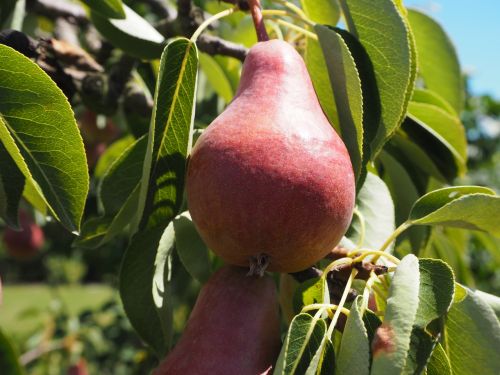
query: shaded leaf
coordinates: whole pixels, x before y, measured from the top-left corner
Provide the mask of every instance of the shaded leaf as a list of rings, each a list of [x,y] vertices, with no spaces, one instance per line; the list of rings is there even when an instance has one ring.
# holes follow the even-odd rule
[[[394,204],[392,200],[390,192],[383,180],[373,173],[368,172],[365,181],[356,198],[356,205],[358,210],[362,216],[364,221],[364,234],[363,241],[360,242],[363,230],[358,215],[354,215],[347,235],[350,240],[364,248],[378,249],[393,232],[395,229],[395,221]]]
[[[432,259],[425,259],[419,258],[420,279],[419,296],[419,303],[414,325],[423,329],[432,321],[444,315],[450,307],[453,300],[454,290],[454,276],[452,271],[446,263],[440,260]]]
[[[434,91],[450,103],[458,114],[462,109],[464,100],[463,83],[458,58],[454,46],[439,24],[426,15],[411,8],[408,12],[408,17],[416,41],[418,61],[418,68],[419,74],[424,80],[426,88]]]
[[[0,329],[0,369],[2,370],[2,374],[9,375],[21,375],[25,373],[22,368],[18,360],[18,355],[9,339],[8,339]]]
[[[125,19],[109,19],[102,16],[94,11],[91,11],[91,20],[93,24],[97,29],[110,43],[135,57],[143,59],[155,59],[160,57],[165,44],[164,38],[152,25],[126,5],[123,5],[125,15]]]
[[[92,10],[96,12],[102,16],[107,18],[122,19],[126,17],[123,5],[121,0],[85,0],[85,2]]]
[[[466,168],[467,150],[467,142],[464,128],[459,119],[456,115],[451,115],[440,108],[434,105],[423,103],[410,102],[408,109],[409,117],[417,124],[433,135],[442,144],[447,148],[448,152],[452,154],[458,170],[458,174],[463,174]],[[439,162],[438,158],[435,162]]]
[[[142,169],[147,146],[147,137],[143,136],[134,142],[121,153],[107,169],[98,187],[98,197],[106,215],[114,215],[121,209],[126,201],[139,184],[142,176]]]
[[[13,12],[16,5],[17,0],[2,0],[2,2],[0,2],[0,28],[3,29],[6,27],[3,27],[5,22],[6,22]]]
[[[126,136],[114,142],[106,148],[104,152],[99,158],[95,167],[94,172],[94,177],[99,179],[104,176],[108,169],[123,152],[135,142],[134,137],[130,136]]]
[[[397,159],[383,150],[380,155],[380,159],[384,168],[383,175],[384,180],[391,193],[395,207],[396,226],[398,226],[406,221],[413,205],[420,195],[416,186],[411,177],[398,159]],[[426,236],[426,228],[422,227],[414,227],[406,231],[401,237],[407,236],[410,240],[414,251],[418,251]]]
[[[21,199],[25,183],[25,179],[22,173],[18,168],[15,162],[9,154],[1,141],[0,143],[0,216],[9,226],[18,228],[18,212],[20,199]],[[3,121],[0,115],[0,123]]]
[[[196,229],[188,212],[187,211],[177,216],[173,221],[173,223],[175,234],[175,247],[181,261],[184,266],[190,275],[197,280],[202,283],[206,282],[210,275],[210,260],[207,246],[206,246]]]
[[[318,36],[325,60],[333,92],[335,93],[335,100],[339,121],[341,136],[349,152],[355,176],[357,180],[361,174],[363,154],[363,98],[360,79],[354,59],[342,37],[333,29],[320,25],[316,25],[315,30]]]
[[[412,332],[409,351],[405,366],[401,374],[408,375],[418,375],[423,373],[428,362],[432,354],[434,348],[436,344],[432,337],[421,328],[415,327]]]
[[[500,212],[500,198],[491,189],[475,186],[457,186],[436,190],[429,193],[420,198],[413,206],[408,219],[414,224],[425,225],[441,225],[486,231],[500,236],[500,217],[497,212]]]
[[[223,98],[226,103],[229,103],[232,99],[234,95],[233,89],[229,80],[226,74],[222,68],[219,64],[214,58],[209,55],[204,53],[200,53],[199,58],[200,66],[203,71],[207,77],[208,81],[214,90],[219,96]]]
[[[78,231],[88,190],[89,180],[83,143],[71,108],[65,96],[48,75],[29,59],[9,47],[0,44],[0,64],[3,68],[0,74],[0,113],[3,119],[0,125],[0,138],[5,148],[30,184],[36,187],[39,194],[44,197],[54,216],[70,231]]]
[[[305,372],[305,375],[310,375],[331,374],[335,372],[335,349],[331,339],[325,334],[321,343],[316,352],[310,361],[308,366]]]
[[[329,76],[325,59],[322,49],[319,42],[308,37],[306,44],[306,49],[304,57],[307,69],[310,76],[316,93],[321,106],[330,123],[340,135],[340,130],[339,119],[335,103],[334,94],[330,83]]]
[[[339,353],[336,366],[336,372],[339,374],[359,374],[357,375],[369,374],[370,360],[369,352],[370,350],[367,332],[359,309],[362,302],[362,296],[358,296],[351,306],[349,316],[347,320],[343,334]]]
[[[419,283],[419,265],[418,260],[414,255],[410,254],[402,259],[396,270],[392,279],[383,323],[377,330],[372,344],[373,360],[371,374],[376,375],[381,374],[385,375],[400,374],[404,367],[410,346],[410,340],[413,324],[415,320],[418,305]]]
[[[148,147],[144,162],[138,213],[142,213],[142,220],[141,227],[163,226],[177,215],[182,203],[187,156],[191,148],[191,137],[193,129],[194,107],[194,99],[196,88],[198,57],[196,45],[190,40],[180,37],[169,44],[162,55],[158,80],[155,95],[155,105],[148,137]]]
[[[307,368],[312,357],[313,357],[321,343],[326,333],[326,324],[324,320],[312,317],[311,315],[303,313],[295,316],[291,323],[273,374],[275,375],[282,374],[303,374]]]
[[[340,3],[350,32],[356,36],[365,49],[372,63],[381,103],[381,120],[377,134],[371,145],[372,155],[376,155],[383,145],[398,128],[403,115],[406,111],[407,92],[412,77],[411,49],[409,33],[406,23],[392,0],[382,0],[375,2],[367,0],[341,0]]]
[[[119,287],[121,299],[127,316],[134,328],[142,339],[151,346],[159,357],[163,357],[169,346],[170,337],[166,330],[168,326],[167,322],[172,318],[167,314],[160,316],[153,298],[153,277],[155,273],[155,260],[159,253],[169,252],[168,244],[160,249],[160,241],[164,231],[161,227],[151,230],[140,232],[134,236],[123,258],[119,278],[120,283]],[[162,299],[161,306],[168,301],[168,295],[169,289],[164,284],[161,292],[161,283],[157,282],[156,290]],[[163,271],[168,272],[168,265]]]

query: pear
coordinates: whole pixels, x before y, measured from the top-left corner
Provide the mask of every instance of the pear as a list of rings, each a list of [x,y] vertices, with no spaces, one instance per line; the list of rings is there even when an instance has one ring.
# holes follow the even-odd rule
[[[253,276],[246,276],[246,270],[240,267],[224,266],[213,275],[203,287],[189,318],[187,325],[178,343],[155,371],[153,375],[205,375],[209,374],[226,375],[257,375],[270,373],[280,351],[280,325],[276,286],[270,275],[260,278]]]
[[[241,266],[250,265],[251,269],[266,268],[271,271],[296,272],[308,268],[329,253],[338,243],[350,224],[355,200],[355,181],[351,162],[345,146],[328,121],[319,103],[303,60],[291,45],[278,39],[258,43],[250,49],[244,63],[239,88],[232,102],[207,128],[197,142],[190,157],[186,183],[188,206],[197,229],[208,246],[228,263]]]

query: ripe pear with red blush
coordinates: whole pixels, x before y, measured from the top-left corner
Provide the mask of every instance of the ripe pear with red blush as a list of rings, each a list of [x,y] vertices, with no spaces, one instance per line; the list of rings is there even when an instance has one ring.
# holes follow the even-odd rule
[[[16,230],[9,227],[4,229],[3,240],[7,252],[10,256],[19,260],[27,260],[32,258],[39,253],[45,242],[45,237],[42,229],[36,223],[30,215],[22,209],[19,213],[19,218],[20,230]]]
[[[243,266],[262,261],[271,271],[296,272],[305,269],[324,257],[335,247],[348,228],[352,217],[355,198],[355,184],[352,166],[347,149],[328,121],[319,103],[303,60],[291,45],[283,41],[273,40],[258,43],[250,49],[244,64],[239,88],[232,102],[209,126],[197,141],[190,158],[187,175],[187,199],[192,218],[200,234],[210,248],[228,263]]]
[[[189,318],[187,325],[178,343],[155,371],[153,375],[205,375],[209,374],[226,375],[259,375],[270,374],[280,352],[280,323],[277,291],[273,279],[268,276],[259,277],[246,275],[247,269],[233,266],[224,266],[213,275],[203,287]]]

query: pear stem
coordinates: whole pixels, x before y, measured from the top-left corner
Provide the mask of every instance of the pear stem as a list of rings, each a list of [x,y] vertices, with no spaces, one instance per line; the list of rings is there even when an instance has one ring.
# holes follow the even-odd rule
[[[269,40],[269,37],[265,27],[261,10],[260,0],[248,0],[249,4],[257,36],[258,41],[260,42]]]

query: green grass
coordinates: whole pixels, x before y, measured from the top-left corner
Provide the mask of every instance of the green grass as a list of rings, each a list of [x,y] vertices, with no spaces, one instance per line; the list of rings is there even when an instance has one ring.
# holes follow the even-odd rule
[[[55,288],[51,288],[47,285],[31,284],[26,284],[22,285],[15,285],[9,286],[3,285],[3,301],[0,307],[0,328],[9,336],[15,339],[23,339],[39,327],[44,325],[51,310],[60,306],[66,310],[71,315],[77,314],[86,309],[96,308],[114,296],[116,296],[116,292],[108,286],[96,284],[89,285],[62,286]]]

